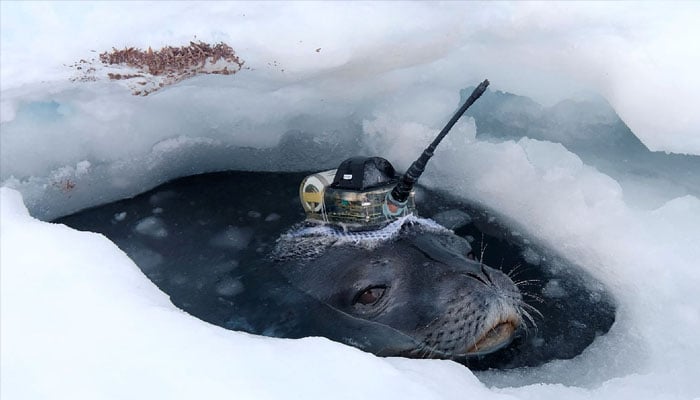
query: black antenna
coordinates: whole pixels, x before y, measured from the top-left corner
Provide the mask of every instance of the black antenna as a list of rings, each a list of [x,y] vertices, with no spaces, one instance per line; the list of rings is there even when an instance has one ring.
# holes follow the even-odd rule
[[[404,203],[407,199],[416,182],[424,171],[427,163],[432,156],[436,148],[442,140],[452,128],[458,120],[464,113],[485,91],[489,84],[487,79],[478,85],[464,104],[452,117],[432,143],[426,148],[418,159],[414,161],[395,187],[390,194],[391,199],[397,205]]]

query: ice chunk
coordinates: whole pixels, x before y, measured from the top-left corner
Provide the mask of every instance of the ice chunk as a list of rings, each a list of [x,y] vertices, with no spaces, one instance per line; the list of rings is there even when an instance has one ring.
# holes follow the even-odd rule
[[[560,281],[556,279],[551,279],[545,286],[542,292],[546,297],[554,298],[558,298],[566,296],[566,291],[561,285]]]
[[[149,274],[156,271],[156,269],[163,261],[163,256],[159,253],[150,249],[143,247],[139,247],[137,248],[129,248],[127,251],[129,255],[140,268]]]
[[[270,213],[272,214],[267,215],[265,219],[266,222],[271,222],[279,220],[281,218],[279,214],[275,213]]]
[[[169,280],[171,284],[178,286],[182,286],[188,283],[189,282],[189,278],[184,274],[175,274],[171,276]]]
[[[253,210],[249,211],[248,210],[247,216],[251,218],[257,219],[261,217],[261,213],[257,211]]]
[[[528,247],[523,250],[522,255],[526,262],[533,265],[539,265],[542,260],[541,256],[533,249],[530,247]]]
[[[177,194],[173,191],[163,191],[152,195],[149,200],[150,204],[154,206],[158,206],[162,205],[168,200],[177,196]]]
[[[123,211],[124,212],[119,212],[115,214],[114,215],[114,220],[118,222],[124,221],[127,216],[127,212]]]
[[[85,175],[88,173],[91,166],[90,162],[86,160],[79,162],[76,165],[76,176],[81,177],[79,176]]]
[[[135,231],[141,234],[149,236],[160,239],[164,238],[168,236],[168,232],[163,222],[160,218],[151,216],[152,217],[147,217],[139,221],[136,226]]]
[[[236,250],[241,250],[246,248],[251,241],[253,232],[250,228],[231,226],[224,231],[214,236],[210,241],[210,245],[215,247],[230,248]]]
[[[211,267],[212,274],[213,273],[217,275],[220,275],[226,272],[230,272],[238,267],[239,263],[237,260],[227,260],[229,261],[223,263],[217,264]]]
[[[432,219],[449,229],[455,230],[460,228],[470,223],[472,218],[465,212],[461,210],[455,209],[445,211],[440,212],[432,216]]]
[[[216,293],[222,296],[231,297],[235,296],[243,291],[244,287],[242,283],[237,279],[228,277],[221,280],[216,286]]]

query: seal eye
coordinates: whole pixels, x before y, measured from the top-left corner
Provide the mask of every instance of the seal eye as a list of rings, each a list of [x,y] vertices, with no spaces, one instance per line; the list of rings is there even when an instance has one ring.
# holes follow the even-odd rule
[[[352,304],[372,305],[378,302],[383,296],[387,288],[386,286],[374,286],[366,289],[358,294]]]

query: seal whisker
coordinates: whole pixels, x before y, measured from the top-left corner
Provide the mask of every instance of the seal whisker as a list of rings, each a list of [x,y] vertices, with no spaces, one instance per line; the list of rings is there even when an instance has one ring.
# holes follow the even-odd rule
[[[521,314],[525,317],[527,321],[531,323],[536,333],[537,331],[538,333],[538,327],[534,319],[528,312],[528,311],[521,307],[520,310]],[[526,329],[526,331],[526,335],[530,331]],[[527,329],[527,324],[525,324],[525,326]]]
[[[515,279],[516,278],[524,273],[528,272],[531,268],[523,268],[521,269],[509,276],[511,279]]]
[[[428,349],[428,358],[433,358],[437,353],[436,349],[434,347],[430,346]]]
[[[494,285],[494,283],[491,276],[490,276],[485,267],[482,263],[481,265],[481,271],[483,275],[487,278],[488,282],[492,285]]]
[[[414,348],[409,350],[405,353],[407,357],[412,357],[421,358],[421,353],[425,347],[425,343],[421,343],[416,347]]]
[[[525,287],[540,286],[533,283],[524,283],[520,284],[516,284],[516,287],[520,290],[524,289]]]
[[[542,280],[541,279],[537,279],[533,278],[534,279],[525,279],[517,281],[514,281],[514,283],[525,282],[542,282]]]
[[[421,343],[418,347],[412,350],[411,351],[412,355],[413,355],[419,358],[422,358],[425,353],[426,346],[425,343]]]
[[[426,348],[427,346],[423,343],[422,342],[418,348],[412,350],[411,353],[417,357],[418,358],[425,358],[426,353],[427,355]]]
[[[518,286],[523,285],[534,284],[542,282],[542,280],[538,279],[531,279],[527,280],[523,280],[514,282],[515,285]]]
[[[433,346],[431,346],[425,343],[422,343],[420,348],[416,350],[418,353],[419,358],[433,358],[436,352]]]
[[[526,308],[530,310],[540,317],[543,321],[544,319],[544,315],[535,307],[527,303],[523,302],[522,304],[521,302],[521,308]]]
[[[488,246],[488,244],[485,244],[484,241],[484,236],[482,232],[481,248],[480,255],[479,263],[483,266],[483,261],[486,250]]]
[[[442,316],[438,315],[428,322],[425,326],[425,328],[429,328],[432,324],[438,321],[441,317]]]
[[[513,274],[514,274],[521,268],[523,264],[521,263],[516,263],[506,275],[507,276],[512,279],[513,279]]]
[[[528,326],[528,323],[524,322],[519,326],[522,326],[525,332],[525,336],[529,336],[530,332],[530,330]],[[521,317],[521,318],[525,316],[525,310],[524,310],[520,307],[519,306],[517,310]]]
[[[525,292],[521,292],[522,295],[531,298],[531,299],[540,303],[544,303],[545,302],[544,299],[534,294]]]
[[[524,273],[525,273],[533,269],[535,267],[524,267],[524,269],[522,264],[518,264],[515,268],[508,273],[508,277],[512,279],[513,280],[517,277]]]

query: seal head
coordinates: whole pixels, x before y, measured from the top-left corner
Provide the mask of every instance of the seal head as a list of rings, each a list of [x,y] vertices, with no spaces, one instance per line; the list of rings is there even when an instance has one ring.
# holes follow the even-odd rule
[[[292,284],[342,313],[375,326],[379,324],[391,328],[410,338],[399,347],[375,352],[384,355],[399,355],[420,358],[443,358],[454,359],[491,353],[509,344],[522,324],[525,311],[522,297],[516,286],[505,274],[468,257],[471,247],[467,241],[432,221],[410,215],[394,222],[382,230],[365,232],[350,232],[334,231],[332,227],[310,227],[293,230],[281,238],[275,252],[280,270]]]

